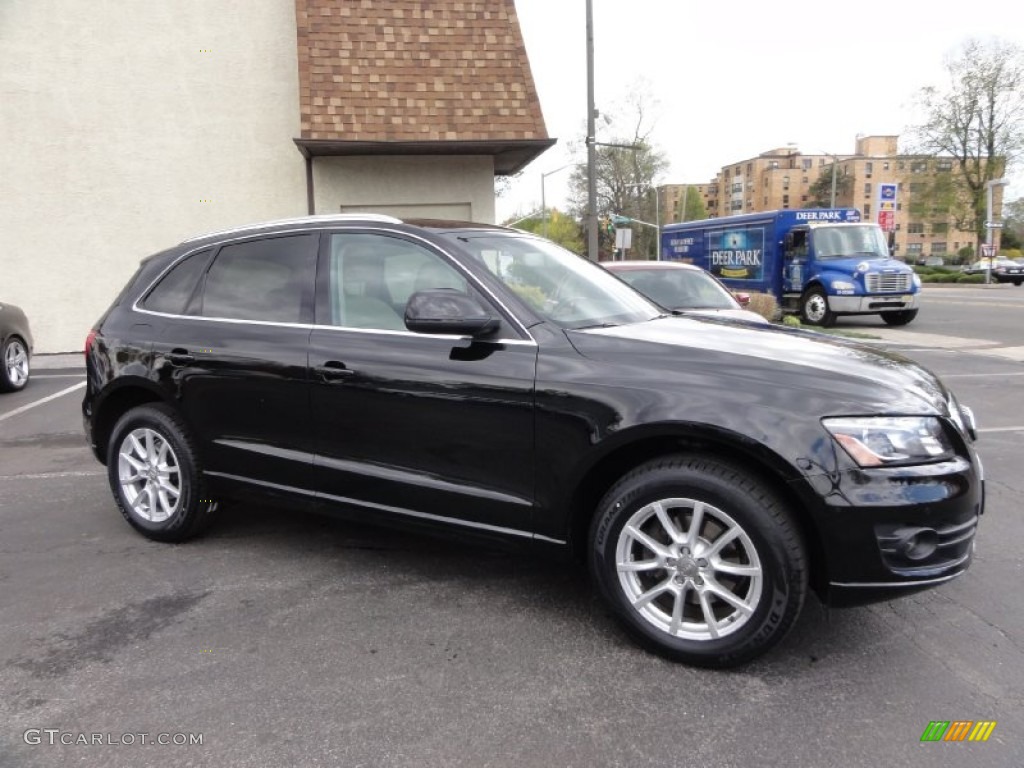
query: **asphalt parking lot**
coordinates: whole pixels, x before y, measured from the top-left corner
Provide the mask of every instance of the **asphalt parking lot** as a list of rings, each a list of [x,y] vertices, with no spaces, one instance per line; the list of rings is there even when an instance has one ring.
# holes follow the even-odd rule
[[[935,348],[905,336],[898,346],[937,372],[978,415],[988,497],[971,572],[941,588],[889,603],[828,613],[812,599],[793,633],[770,655],[734,672],[712,672],[675,665],[641,651],[623,635],[592,592],[584,572],[572,566],[295,513],[280,507],[228,509],[212,533],[187,545],[158,545],[135,534],[116,512],[103,471],[85,447],[80,415],[82,373],[74,368],[37,369],[28,389],[0,400],[0,766],[169,766],[753,766],[1007,766],[1024,764],[1024,614],[1021,595],[1024,417],[1019,404],[1024,365],[993,348]],[[922,733],[931,720],[997,721],[987,743],[920,743]],[[170,742],[201,738],[202,744],[150,744],[163,733]]]

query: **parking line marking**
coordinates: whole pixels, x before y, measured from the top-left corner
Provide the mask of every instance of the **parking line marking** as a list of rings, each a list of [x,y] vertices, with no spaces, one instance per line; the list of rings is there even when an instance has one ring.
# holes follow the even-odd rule
[[[985,428],[978,429],[977,432],[982,433],[1007,432],[1024,431],[1024,426],[1016,426],[1014,427],[1007,427]]]
[[[89,471],[68,471],[15,475],[0,475],[0,479],[6,480],[27,479],[52,479],[68,477],[82,477],[101,476],[108,473],[100,470],[91,470]]]
[[[79,383],[46,397],[20,407],[0,416],[0,422],[15,416],[77,390],[86,386],[86,382],[83,381]]]

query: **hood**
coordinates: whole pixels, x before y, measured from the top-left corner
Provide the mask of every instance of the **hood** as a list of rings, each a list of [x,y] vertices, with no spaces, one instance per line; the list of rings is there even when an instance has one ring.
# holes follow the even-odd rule
[[[832,403],[833,408],[850,413],[931,414],[948,415],[948,393],[935,375],[916,363],[897,354],[815,332],[776,326],[762,326],[712,318],[664,317],[647,322],[566,332],[579,354],[617,366],[625,361],[633,368],[643,368],[652,380],[689,386],[727,386],[755,393],[766,387],[791,390],[799,398],[801,390]]]
[[[858,265],[865,262],[869,264],[869,272],[907,273],[913,271],[911,267],[899,260],[888,257],[879,258],[865,255],[824,259],[818,261],[823,269],[833,269],[851,274],[855,272]]]
[[[673,308],[686,316],[713,317],[725,319],[741,320],[760,325],[767,325],[771,324],[765,318],[758,314],[749,310],[728,308],[724,309],[690,309],[683,307]]]

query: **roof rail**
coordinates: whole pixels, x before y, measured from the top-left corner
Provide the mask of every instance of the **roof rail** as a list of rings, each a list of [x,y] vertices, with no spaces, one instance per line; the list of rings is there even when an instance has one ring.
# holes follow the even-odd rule
[[[375,213],[349,213],[312,215],[275,220],[250,224],[232,228],[205,233],[187,238],[181,242],[186,243],[211,237],[227,235],[252,231],[269,227],[293,224],[322,224],[341,223],[355,221],[370,221],[384,223],[401,224],[402,220],[390,215]]]

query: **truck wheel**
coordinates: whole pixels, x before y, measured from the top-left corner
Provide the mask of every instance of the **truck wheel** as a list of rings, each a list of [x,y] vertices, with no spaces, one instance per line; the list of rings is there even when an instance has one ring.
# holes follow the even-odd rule
[[[675,455],[647,462],[626,475],[602,498],[590,530],[589,561],[594,582],[618,620],[641,644],[668,658],[697,666],[721,668],[739,665],[767,651],[787,634],[800,612],[807,589],[808,571],[806,551],[796,524],[782,501],[760,482],[738,468],[719,460],[692,455]]]
[[[830,310],[827,297],[822,288],[816,287],[806,292],[801,300],[801,318],[806,324],[824,327],[831,327],[835,321],[835,314]]]
[[[901,326],[906,325],[915,319],[918,313],[919,309],[906,310],[891,312],[885,312],[881,314],[882,319],[887,325],[894,326]]]

